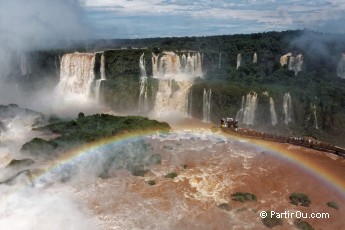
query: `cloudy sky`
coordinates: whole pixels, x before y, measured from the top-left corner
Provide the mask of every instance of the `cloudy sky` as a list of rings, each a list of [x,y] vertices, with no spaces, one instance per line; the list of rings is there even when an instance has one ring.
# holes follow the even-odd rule
[[[344,25],[345,19],[345,0],[331,0],[327,1],[321,0],[231,0],[201,0],[197,1],[185,0],[83,0],[83,7],[86,18],[86,23],[91,27],[98,38],[120,38],[181,36],[231,34],[270,31],[274,30],[278,31],[292,29],[303,29],[305,28],[325,32],[331,32],[344,33],[345,29]]]

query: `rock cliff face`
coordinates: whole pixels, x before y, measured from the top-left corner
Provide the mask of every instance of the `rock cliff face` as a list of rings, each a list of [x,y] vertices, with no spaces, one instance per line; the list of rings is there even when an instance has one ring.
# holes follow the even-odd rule
[[[60,80],[57,89],[58,93],[62,95],[77,95],[86,98],[91,95],[91,87],[95,79],[95,70],[94,72],[95,64],[95,54],[91,53],[71,53],[63,55],[61,62],[60,73]]]
[[[342,57],[338,64],[337,73],[338,77],[345,78],[345,52],[344,54],[343,52]]]

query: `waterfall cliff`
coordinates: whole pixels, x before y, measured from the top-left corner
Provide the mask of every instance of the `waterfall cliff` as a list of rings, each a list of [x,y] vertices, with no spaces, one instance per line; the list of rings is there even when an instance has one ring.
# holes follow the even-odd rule
[[[105,69],[105,61],[104,52],[101,57],[100,74],[100,79],[96,80],[95,93],[96,101],[101,102],[102,98],[101,89],[102,81],[104,81],[106,80]]]
[[[148,105],[147,86],[147,76],[145,67],[144,52],[140,57],[139,61],[140,75],[140,86],[139,101],[138,105],[139,107],[139,111],[144,111],[145,113],[148,109]]]
[[[292,122],[293,118],[292,120],[293,112],[291,98],[290,94],[289,92],[284,94],[283,105],[284,122],[287,126],[290,122]]]
[[[191,116],[191,110],[190,91],[193,81],[197,77],[202,77],[202,59],[200,53],[196,52],[185,52],[178,54],[171,52],[164,52],[159,55],[152,54],[152,63],[153,77],[159,80],[158,84],[158,88],[153,109],[154,116],[160,116],[170,112],[180,113],[184,116]]]
[[[345,52],[344,54],[343,52],[342,57],[338,64],[337,71],[337,76],[343,78],[345,78]]]
[[[164,79],[187,80],[191,80],[198,76],[202,78],[202,65],[201,56],[199,52],[189,52],[179,55],[173,52],[169,51],[170,52],[164,51],[161,56],[153,54],[152,59],[153,78]]]
[[[253,58],[253,63],[257,63],[257,53],[254,53]]]
[[[218,67],[220,70],[221,66],[222,54],[220,51],[219,56],[219,60]]]
[[[237,62],[236,69],[237,69],[241,66],[241,62],[242,58],[240,52],[237,56]]]
[[[211,105],[211,101],[212,93],[211,88],[208,92],[205,88],[204,90],[203,95],[203,121],[206,122],[211,122],[210,115]]]
[[[281,55],[280,62],[281,66],[287,65],[289,60],[289,57],[293,56],[292,55],[292,53],[288,53],[286,54],[282,56]]]
[[[294,71],[296,76],[302,69],[303,61],[303,55],[301,54],[299,54],[295,57],[291,56],[289,60],[289,62],[288,69]]]
[[[310,113],[307,118],[307,126],[311,123],[315,129],[318,129],[318,127],[317,112],[316,105],[313,103],[311,103],[310,106]]]
[[[20,65],[21,75],[24,76],[29,75],[31,72],[31,65],[30,60],[27,54],[23,53],[21,53],[20,56]]]
[[[269,98],[270,102],[270,109],[271,121],[271,125],[274,126],[278,123],[277,114],[276,114],[274,101],[272,97]]]
[[[80,96],[86,99],[92,94],[91,86],[95,78],[94,68],[95,66],[95,54],[91,53],[78,53],[77,52],[63,55],[60,66],[60,80],[58,85],[56,89],[58,94],[63,95],[75,95]]]
[[[255,92],[251,92],[246,95],[248,96],[242,98],[242,106],[240,110],[238,112],[236,118],[239,122],[239,123],[247,125],[254,125],[255,118],[255,114],[257,107],[257,95]]]
[[[186,110],[188,102],[188,92],[191,86],[192,86],[192,82],[188,81],[176,81],[172,79],[168,80],[159,80],[158,89],[155,100],[153,111],[153,115],[157,117],[168,115],[174,113],[184,116],[187,114],[187,110]]]

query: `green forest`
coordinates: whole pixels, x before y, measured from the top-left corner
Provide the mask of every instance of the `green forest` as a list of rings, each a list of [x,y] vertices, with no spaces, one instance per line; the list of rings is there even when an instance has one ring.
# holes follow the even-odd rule
[[[67,50],[36,51],[31,53],[32,57],[38,63],[32,72],[34,78],[39,79],[48,76],[56,83],[59,77],[56,61],[66,52],[99,52],[104,51],[107,81],[102,82],[103,96],[103,101],[114,110],[135,113],[138,107],[140,70],[139,65],[139,58],[144,53],[146,70],[148,77],[148,84],[149,108],[153,107],[158,84],[157,79],[152,78],[152,53],[158,55],[165,51],[172,51],[176,53],[182,53],[193,51],[201,53],[202,57],[203,76],[197,77],[190,91],[191,97],[195,98],[192,105],[192,116],[198,118],[202,118],[202,98],[204,89],[212,89],[211,110],[211,120],[217,125],[221,117],[227,116],[236,117],[236,113],[241,107],[242,97],[253,91],[259,96],[254,128],[284,134],[303,136],[309,136],[329,141],[335,144],[344,145],[340,137],[345,135],[345,80],[337,76],[337,70],[338,64],[345,50],[345,35],[327,34],[305,30],[289,31],[201,37],[175,37],[159,38],[87,41]],[[303,59],[302,70],[296,75],[294,71],[288,69],[287,65],[281,66],[279,61],[281,56],[290,52],[294,56],[302,53]],[[291,95],[293,111],[293,121],[287,125],[282,123],[283,109],[283,97],[287,91]],[[266,115],[269,107],[269,97],[273,97],[278,118],[278,124],[274,127],[269,123],[270,117]],[[99,77],[100,54],[96,54],[95,77]],[[236,65],[238,53],[242,56],[241,66],[237,69]],[[34,82],[30,80],[30,87],[41,84],[42,80]],[[257,53],[257,63],[253,63],[253,54]],[[317,121],[313,115],[313,105],[316,109]]]

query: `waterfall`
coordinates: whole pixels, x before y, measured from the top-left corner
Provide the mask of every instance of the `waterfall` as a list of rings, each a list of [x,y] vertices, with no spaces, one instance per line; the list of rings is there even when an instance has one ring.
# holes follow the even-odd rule
[[[315,104],[311,104],[312,113],[314,117],[314,125],[315,129],[318,129],[317,115],[316,112],[316,105]]]
[[[242,98],[241,109],[237,112],[236,116],[236,120],[239,122],[242,122],[243,118],[243,114],[244,108],[245,97],[243,95]]]
[[[281,55],[280,62],[281,66],[287,65],[288,63],[289,57],[293,56],[292,55],[292,53],[288,53],[286,54],[282,56]]]
[[[255,116],[255,112],[257,107],[257,94],[254,92],[249,92],[246,97],[242,97],[242,105],[241,109],[237,112],[236,118],[240,123],[248,125],[254,125]]]
[[[158,65],[159,55],[154,55],[156,54],[152,53],[152,69],[153,77],[158,77]]]
[[[292,118],[293,112],[291,98],[289,92],[284,94],[283,106],[284,122],[287,126],[291,121],[292,123]]]
[[[253,63],[257,63],[257,53],[254,53],[253,58]]]
[[[238,54],[237,57],[237,64],[236,69],[238,69],[241,65],[241,61],[242,59],[241,54]]]
[[[219,70],[221,67],[221,63],[222,57],[222,53],[220,51],[219,56]]]
[[[295,66],[295,75],[299,74],[297,73],[301,71],[302,71],[303,60],[303,56],[302,54],[298,54],[296,57]]]
[[[195,78],[202,75],[202,59],[200,53],[196,52],[184,52],[180,54],[165,51],[159,56],[152,53],[152,61],[153,77],[159,80],[158,83],[158,88],[153,109],[154,116],[161,116],[173,112],[177,112],[184,116],[191,116],[192,102],[191,93],[189,89],[192,85]]]
[[[60,65],[60,79],[59,83],[56,88],[57,92],[61,95],[73,95],[80,96],[85,99],[88,99],[92,93],[91,91],[91,87],[95,77],[94,69],[95,65],[95,54],[91,53],[80,53],[76,52],[63,55]]]
[[[60,63],[61,61],[60,55],[56,56],[55,55],[54,60],[55,68],[56,76],[59,76],[59,66],[57,60],[58,57]]]
[[[96,80],[95,93],[96,101],[101,102],[102,99],[101,94],[101,87],[102,81],[104,81],[106,80],[105,71],[105,61],[104,52],[101,57],[100,73],[101,77],[100,79]]]
[[[22,53],[20,55],[20,64],[21,76],[26,76],[30,74],[31,72],[31,64],[27,55],[28,54]]]
[[[269,98],[270,104],[270,108],[271,122],[272,126],[274,126],[278,123],[277,119],[277,115],[275,109],[274,101],[272,97]]]
[[[295,57],[291,56],[289,59],[288,65],[288,69],[294,71],[295,71]]]
[[[140,73],[140,88],[139,101],[138,106],[139,104],[139,111],[146,111],[148,110],[148,106],[147,87],[147,76],[145,67],[144,52],[140,57],[139,61]]]
[[[204,90],[203,97],[203,122],[211,122],[210,117],[211,101],[212,93],[211,88],[208,92],[205,88]]]
[[[189,88],[188,93],[186,104],[187,108],[186,107],[187,115],[188,118],[192,118],[193,98],[193,92],[192,88]]]
[[[176,81],[172,79],[167,80],[159,80],[158,85],[158,90],[156,95],[155,102],[153,110],[153,114],[157,117],[168,115],[172,116],[171,115],[172,112],[177,113],[183,116],[187,113],[186,108],[187,108],[186,104],[188,104],[188,92],[193,83],[189,81]]]
[[[178,55],[173,52],[163,52],[163,57],[162,55],[159,59],[158,56],[153,56],[153,61],[154,59],[153,65],[153,69],[155,69],[153,72],[153,77],[160,79],[164,79],[175,78],[176,76],[180,76],[181,69],[180,58]],[[188,55],[187,59],[187,63],[190,61],[191,57]]]
[[[291,54],[291,55],[286,57],[290,57],[288,63],[288,69],[294,71],[296,76],[297,76],[298,72],[300,72],[302,70],[303,60],[303,56],[302,54],[298,54],[296,57],[292,56],[292,55],[291,53],[288,54]],[[283,58],[285,56],[284,54]],[[287,62],[287,59],[286,60]]]
[[[337,71],[337,76],[343,78],[345,78],[345,52],[344,54],[343,52],[342,57],[338,64]]]

